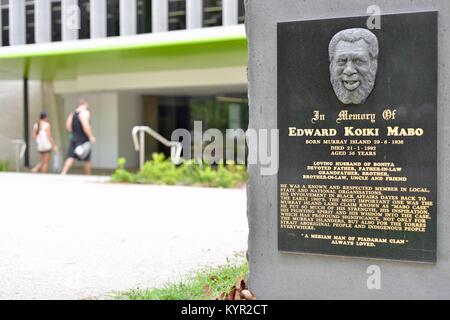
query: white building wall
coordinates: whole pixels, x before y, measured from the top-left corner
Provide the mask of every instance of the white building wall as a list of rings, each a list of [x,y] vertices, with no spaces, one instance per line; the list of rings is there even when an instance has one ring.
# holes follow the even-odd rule
[[[35,37],[36,43],[42,43],[51,42],[51,0],[35,0]]]
[[[80,10],[78,4],[78,0],[61,0],[62,6],[62,13],[61,11],[62,19],[62,40],[65,41],[78,40],[78,31],[80,27]]]
[[[10,169],[14,169],[15,159],[15,150],[10,140],[20,139],[24,140],[23,117],[23,80],[14,80],[12,81],[0,81],[0,156],[0,160],[7,160],[10,166]],[[30,117],[29,129],[30,135],[30,144],[29,149],[30,157],[30,161],[32,165],[36,164],[39,160],[39,155],[36,150],[35,144],[32,138],[32,127],[38,118],[40,112],[45,109],[42,103],[40,82],[36,81],[29,81]]]
[[[118,139],[119,134],[118,115],[118,93],[91,93],[82,96],[90,101],[91,121],[92,129],[97,139],[97,143],[93,145],[92,162],[94,168],[115,169],[117,163],[119,146]],[[80,97],[79,95],[64,95],[64,109],[66,116],[73,112],[77,105]]]
[[[186,28],[189,29],[195,29],[200,28],[202,27],[203,9],[203,4],[202,0],[186,0]]]
[[[131,142],[131,128],[142,121],[142,101],[139,95],[131,93],[122,93],[117,90],[145,90],[150,94],[155,94],[179,92],[185,94],[202,90],[216,90],[220,88],[224,90],[241,89],[246,90],[246,70],[243,66],[226,68],[189,70],[175,70],[164,72],[148,72],[112,75],[92,75],[84,76],[79,79],[55,82],[55,97],[61,95],[64,101],[64,107],[57,109],[64,113],[61,118],[72,112],[77,104],[80,92],[97,92],[86,95],[91,102],[93,118],[93,130],[100,142],[94,146],[93,161],[94,167],[107,168],[115,168],[118,156],[126,157],[130,166],[137,166],[137,154],[134,150]],[[0,82],[0,115],[0,134],[12,138],[23,138],[23,81]],[[73,10],[78,0],[62,0],[62,40],[76,40],[78,36],[79,11]],[[30,149],[31,165],[36,164],[39,157],[31,137],[32,125],[37,119],[40,111],[48,109],[42,102],[40,82],[30,81]],[[36,39],[38,43],[49,42],[51,38],[50,22],[51,22],[50,0],[36,0]],[[11,13],[11,28],[10,32],[12,45],[25,43],[25,19],[24,0],[12,0]],[[106,36],[106,0],[91,0],[91,37],[96,38]],[[154,0],[153,5],[153,32],[168,31],[168,0]],[[187,0],[187,29],[202,28],[202,0]],[[123,12],[122,34],[135,34],[135,13],[134,0],[131,12]],[[236,23],[236,0],[224,0],[224,24],[232,24]],[[13,159],[14,154],[6,144],[6,139],[0,137],[0,158]],[[121,0],[122,8],[129,6],[128,0]],[[68,136],[64,133],[60,139],[67,142]],[[66,153],[65,146],[61,152]]]
[[[97,95],[97,100],[93,100],[91,110],[92,108],[93,125],[98,143],[94,146],[93,153],[94,151],[93,158],[94,167],[107,168],[116,169],[117,159],[119,157],[118,150],[118,95],[115,93],[102,93]]]
[[[238,91],[246,89],[247,81],[247,70],[245,66],[203,69],[159,71],[134,73],[108,74],[86,75],[74,80],[67,80],[55,81],[55,91],[62,94],[67,93],[90,91],[144,90],[157,94],[167,92],[177,92],[182,94],[186,94],[199,88],[222,88],[227,91],[231,87],[238,88]]]
[[[238,24],[238,0],[223,0],[223,25],[225,26]]]
[[[124,92],[119,94],[119,106],[118,110],[119,118],[119,134],[118,138],[119,148],[119,156],[127,159],[127,167],[132,168],[139,168],[139,160],[138,153],[135,151],[132,138],[132,129],[136,126],[143,125],[143,110],[142,106],[143,102],[141,95],[134,93],[128,93]],[[145,137],[148,139],[151,137]]]
[[[132,35],[136,34],[137,30],[137,4],[136,0],[120,0],[120,35],[123,36]]]
[[[168,31],[168,0],[161,0],[157,1],[152,1],[152,29],[154,33]]]
[[[25,0],[11,0],[9,6],[9,27],[10,45],[21,45],[25,44]]]
[[[119,157],[123,157],[127,159],[127,167],[136,168],[139,166],[138,154],[134,149],[134,147],[131,133],[134,126],[142,125],[142,98],[140,94],[129,92],[105,92],[101,93],[90,93],[82,96],[88,99],[92,116],[91,122],[92,128],[97,139],[97,143],[93,146],[92,162],[94,168],[113,169],[117,168],[117,161]],[[66,117],[74,110],[81,96],[76,94],[67,94],[63,96],[64,98],[64,113]],[[70,139],[67,134],[66,139]]]
[[[95,0],[91,2],[91,9],[90,14],[91,24],[90,29],[92,39],[106,37],[107,33],[107,9],[106,0]]]
[[[22,92],[21,81],[1,81],[0,88],[0,98],[2,102],[0,106],[0,160],[7,161],[12,166],[14,162],[14,150],[10,139],[23,139],[23,124],[22,126],[23,112],[22,103],[19,103]]]
[[[9,0],[10,39],[11,45],[18,45],[25,44],[26,37],[25,20],[25,4],[26,0]],[[80,12],[78,4],[78,0],[61,0],[62,10],[62,22],[61,29],[63,41],[78,40],[78,32],[80,25]],[[35,38],[37,43],[51,42],[51,4],[52,0],[35,0]],[[91,39],[106,37],[106,27],[107,11],[106,0],[91,0]],[[136,0],[120,0],[120,27],[122,36],[132,35],[136,34],[136,11],[137,9]],[[152,3],[152,28],[154,33],[168,31],[168,22],[169,0],[154,0]],[[203,0],[186,0],[186,29],[195,29],[203,27]],[[223,26],[238,24],[238,0],[223,0]]]

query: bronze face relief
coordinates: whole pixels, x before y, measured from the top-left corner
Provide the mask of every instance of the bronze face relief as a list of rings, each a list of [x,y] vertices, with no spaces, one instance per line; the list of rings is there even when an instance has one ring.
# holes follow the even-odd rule
[[[371,31],[361,28],[353,28],[344,30],[336,34],[332,39],[329,45],[330,71],[332,85],[337,98],[343,103],[347,105],[358,105],[365,102],[374,88],[378,66],[379,46],[377,37]]]

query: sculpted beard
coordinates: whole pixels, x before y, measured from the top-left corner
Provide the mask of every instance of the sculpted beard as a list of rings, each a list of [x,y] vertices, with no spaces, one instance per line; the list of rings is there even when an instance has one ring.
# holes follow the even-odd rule
[[[340,101],[345,104],[360,104],[364,103],[372,91],[374,87],[376,78],[377,68],[377,62],[373,61],[368,72],[363,74],[359,74],[361,83],[359,87],[355,90],[351,91],[347,89],[344,85],[342,77],[343,77],[343,74],[336,74],[336,69],[333,63],[331,66],[331,79],[332,85],[337,96]]]

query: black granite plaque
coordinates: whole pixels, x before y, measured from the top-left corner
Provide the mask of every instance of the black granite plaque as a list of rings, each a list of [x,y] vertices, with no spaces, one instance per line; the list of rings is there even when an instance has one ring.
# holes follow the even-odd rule
[[[279,250],[285,252],[321,254],[427,262],[436,262],[437,181],[437,12],[384,15],[381,18],[381,29],[367,30],[367,17],[287,22],[278,23],[278,127],[280,131],[279,207]]]

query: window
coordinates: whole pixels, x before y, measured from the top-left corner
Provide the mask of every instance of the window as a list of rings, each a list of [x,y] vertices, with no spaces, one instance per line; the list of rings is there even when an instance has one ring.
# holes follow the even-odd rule
[[[152,0],[137,0],[137,33],[140,34],[147,33],[151,33],[152,31]]]
[[[179,30],[186,29],[186,1],[184,0],[169,0],[169,29],[170,31],[175,30]]]
[[[80,24],[79,35],[79,39],[89,39],[90,37],[90,0],[78,0],[78,4],[80,9]]]
[[[222,0],[203,0],[203,26],[205,27],[222,26]]]
[[[61,1],[58,1],[52,0],[51,7],[51,29],[52,34],[51,34],[53,43],[54,42],[63,40],[62,39],[62,8]]]
[[[1,24],[2,42],[2,46],[8,46],[10,45],[9,38],[9,1],[7,0],[1,0]]]
[[[238,11],[238,23],[241,24],[245,23],[245,7],[244,0],[238,0],[238,6],[239,4]]]
[[[110,37],[119,36],[120,34],[120,1],[118,0],[107,0],[107,36]]]
[[[35,7],[34,0],[27,0],[25,4],[25,15],[26,23],[25,21],[26,27],[26,44],[31,44],[35,43]]]
[[[218,129],[226,136],[226,129],[238,129],[247,130],[249,119],[249,111],[247,93],[228,93],[215,96],[162,96],[158,98],[158,132],[164,136],[170,137],[175,129],[185,129],[193,133],[194,127],[194,121],[202,121],[203,130],[213,129]],[[170,153],[169,149],[161,144],[159,146],[159,152]],[[229,140],[223,147],[234,147],[234,141]],[[245,162],[245,155],[244,158],[226,159],[238,161],[241,163]],[[241,139],[239,146],[245,148],[245,139]],[[226,149],[224,149],[224,155],[226,155]],[[235,153],[236,157],[239,154]]]
[[[34,0],[25,0],[25,40],[26,44],[31,44],[35,43],[35,9]],[[0,29],[2,41],[1,46],[10,46],[10,39],[9,32],[10,28],[9,23],[9,0],[1,0],[0,5],[1,23],[1,27]]]

